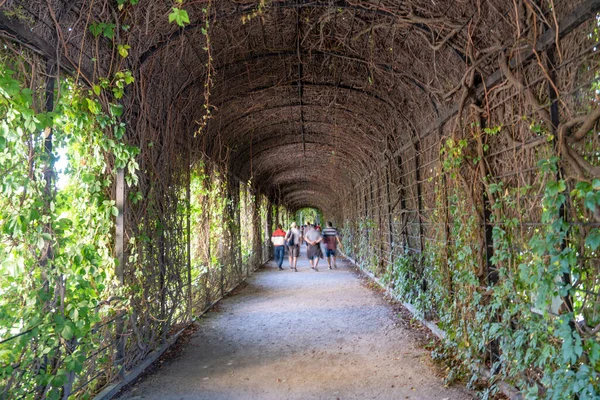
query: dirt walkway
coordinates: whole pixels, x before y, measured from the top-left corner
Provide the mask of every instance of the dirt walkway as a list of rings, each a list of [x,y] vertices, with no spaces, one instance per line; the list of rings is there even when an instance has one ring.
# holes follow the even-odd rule
[[[298,274],[289,270],[285,261],[285,271],[278,271],[272,264],[260,270],[248,279],[248,286],[238,294],[222,301],[217,310],[209,313],[200,321],[200,328],[179,357],[166,363],[136,384],[119,398],[124,399],[212,399],[416,399],[473,399],[465,388],[446,388],[432,365],[428,352],[418,348],[412,333],[400,325],[393,311],[380,295],[365,287],[346,263],[339,263],[338,269],[329,271],[323,259],[319,273],[311,271],[302,252]]]

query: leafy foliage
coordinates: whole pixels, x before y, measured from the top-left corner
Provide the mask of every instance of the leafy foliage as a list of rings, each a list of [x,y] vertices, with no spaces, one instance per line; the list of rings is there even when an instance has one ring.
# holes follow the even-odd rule
[[[488,176],[484,182],[490,201],[491,214],[487,223],[491,230],[493,243],[492,272],[485,270],[485,260],[481,251],[484,234],[479,203],[465,195],[469,190],[459,177],[471,166],[476,166],[481,159],[471,155],[470,141],[447,139],[441,149],[440,170],[437,174],[436,204],[447,204],[447,216],[443,207],[431,213],[430,224],[449,227],[448,238],[442,228],[425,245],[424,251],[418,254],[403,245],[394,252],[394,262],[381,271],[371,260],[376,248],[377,226],[365,220],[355,225],[347,223],[344,230],[345,246],[364,268],[376,274],[398,298],[414,305],[419,317],[435,321],[446,333],[443,349],[435,349],[434,356],[449,363],[448,379],[467,378],[472,386],[482,381],[482,368],[490,369],[492,377],[481,392],[482,398],[489,398],[498,392],[497,381],[502,380],[515,386],[529,399],[598,398],[600,391],[600,346],[595,333],[600,325],[600,309],[597,298],[588,294],[597,292],[598,286],[583,287],[594,267],[587,260],[595,259],[600,242],[599,228],[569,223],[564,208],[570,205],[575,210],[579,221],[587,222],[600,206],[600,180],[569,182],[559,178],[559,157],[542,154],[538,166],[538,186],[527,185],[511,187]],[[525,200],[539,193],[540,224],[532,228],[523,223]],[[500,128],[489,128],[485,135],[496,135]],[[490,281],[487,276],[492,273],[497,274],[497,281]],[[429,284],[424,290],[423,279]]]
[[[5,64],[0,69],[0,105],[3,118],[0,140],[0,171],[3,177],[0,196],[0,224],[2,228],[0,242],[0,325],[0,380],[3,384],[2,396],[31,398],[44,391],[46,398],[60,398],[64,385],[72,385],[76,373],[81,372],[88,354],[96,349],[103,332],[97,325],[115,311],[104,300],[119,293],[114,282],[111,238],[116,207],[109,193],[113,180],[112,161],[130,170],[131,181],[136,182],[135,148],[126,145],[106,132],[118,132],[121,128],[118,118],[120,107],[114,104],[112,114],[102,112],[100,103],[69,80],[62,81],[60,94],[54,111],[38,112],[31,92]],[[51,134],[55,148],[64,149],[63,157],[67,157],[69,183],[62,189],[47,185],[48,172],[58,155],[46,151],[46,140]]]
[[[183,27],[191,22],[190,21],[189,16],[186,10],[178,8],[179,7],[173,7],[171,13],[170,13],[168,18],[170,23],[171,23],[175,22],[178,26]]]

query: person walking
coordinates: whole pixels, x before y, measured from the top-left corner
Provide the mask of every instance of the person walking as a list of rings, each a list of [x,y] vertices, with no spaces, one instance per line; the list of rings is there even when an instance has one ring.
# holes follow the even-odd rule
[[[278,224],[276,229],[273,233],[271,240],[273,244],[274,248],[274,252],[275,260],[278,266],[278,270],[283,270],[282,265],[284,257],[285,249],[285,240],[286,232],[282,229],[282,225]]]
[[[290,229],[287,233],[285,237],[285,242],[288,248],[290,269],[292,269],[296,272],[298,272],[297,267],[297,259],[299,255],[300,249],[300,244],[302,240],[302,234],[297,227],[296,223],[292,221]]]
[[[323,241],[325,245],[326,249],[325,253],[326,253],[327,260],[330,271],[332,268],[332,260],[333,262],[333,268],[337,268],[336,261],[336,254],[337,246],[341,244],[337,230],[333,226],[331,221],[328,221],[325,228],[322,233],[323,237]]]
[[[305,236],[305,240],[308,246],[307,249],[307,256],[311,265],[311,269],[318,273],[318,266],[319,260],[322,255],[320,247],[320,244],[323,238],[322,239],[321,233],[317,230],[313,226],[309,224],[308,226],[308,230]]]

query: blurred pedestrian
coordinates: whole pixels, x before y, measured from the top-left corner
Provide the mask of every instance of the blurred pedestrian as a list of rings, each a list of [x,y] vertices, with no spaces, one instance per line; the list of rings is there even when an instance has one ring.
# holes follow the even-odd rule
[[[312,269],[318,272],[318,266],[319,260],[322,256],[320,245],[322,238],[321,233],[317,230],[313,226],[309,224],[308,226],[308,230],[305,236],[305,240],[308,246],[307,249],[307,256],[310,262]]]
[[[284,257],[285,251],[285,242],[286,232],[282,229],[282,225],[278,224],[276,229],[273,233],[271,240],[274,247],[274,251],[275,261],[277,264],[279,270],[283,270],[282,265]]]
[[[297,227],[296,223],[292,221],[290,229],[287,233],[285,237],[285,242],[288,248],[290,269],[292,269],[296,272],[298,272],[297,267],[297,259],[299,255],[300,248],[300,244],[302,240],[303,236]]]
[[[336,256],[337,246],[341,244],[337,230],[333,226],[331,221],[328,221],[325,228],[322,233],[323,237],[323,241],[326,248],[325,253],[329,267],[329,269],[332,269],[332,260],[333,262],[333,268],[337,268],[336,261]]]

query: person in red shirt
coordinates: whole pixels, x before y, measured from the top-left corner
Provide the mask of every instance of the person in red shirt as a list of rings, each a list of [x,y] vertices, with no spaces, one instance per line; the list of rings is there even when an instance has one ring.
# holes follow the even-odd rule
[[[274,246],[274,250],[275,260],[278,266],[278,270],[283,270],[282,265],[284,257],[285,251],[285,240],[286,232],[282,230],[282,225],[278,223],[277,228],[273,233],[271,240]]]

